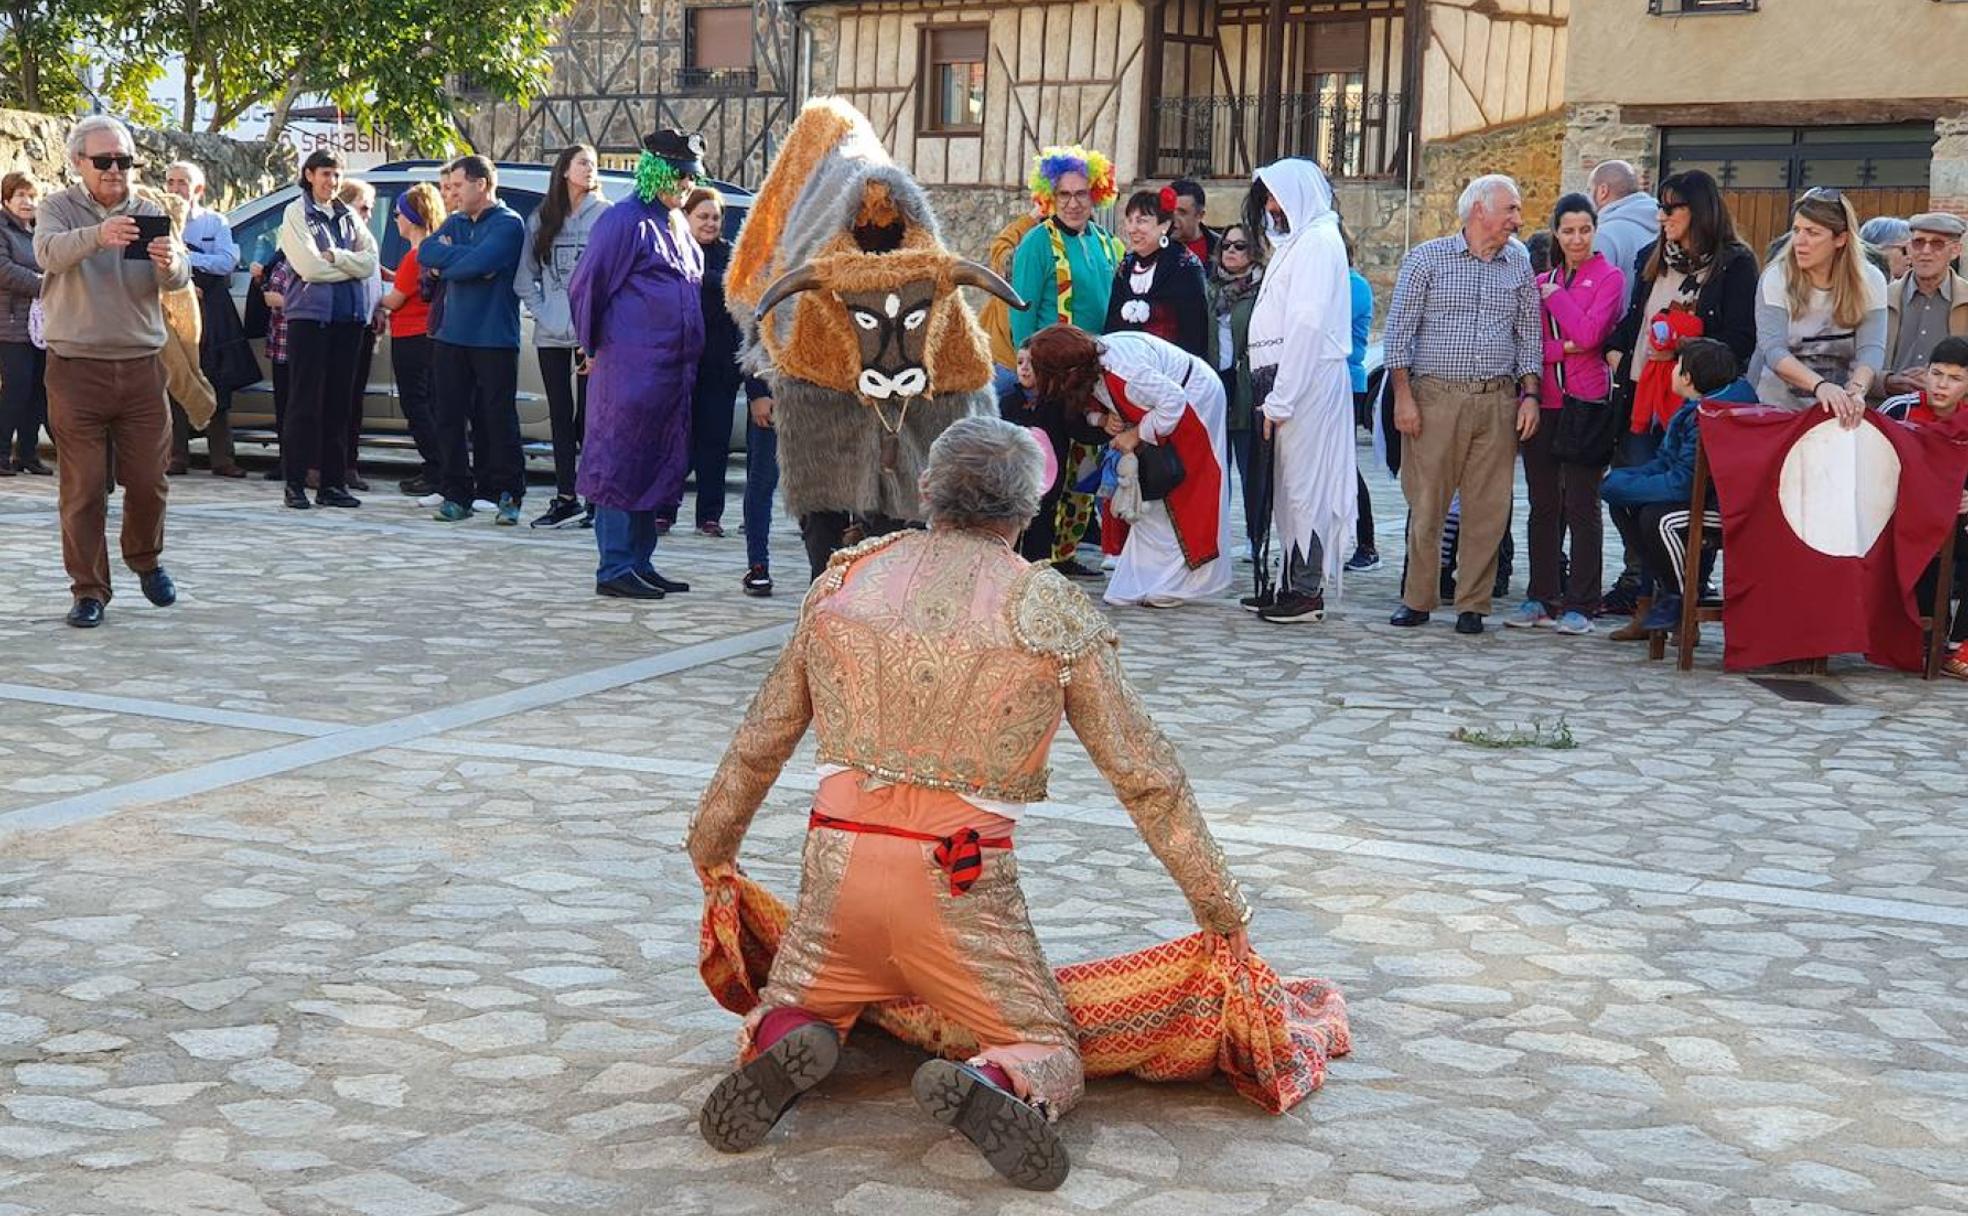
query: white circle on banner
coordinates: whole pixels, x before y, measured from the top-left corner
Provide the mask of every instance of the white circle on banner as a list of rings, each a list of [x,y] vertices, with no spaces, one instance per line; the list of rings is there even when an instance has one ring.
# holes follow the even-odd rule
[[[1863,424],[1851,431],[1828,419],[1800,436],[1786,455],[1780,472],[1779,499],[1784,519],[1795,534],[1812,549],[1832,557],[1864,557],[1890,524],[1897,500],[1902,465],[1893,444],[1874,426]]]

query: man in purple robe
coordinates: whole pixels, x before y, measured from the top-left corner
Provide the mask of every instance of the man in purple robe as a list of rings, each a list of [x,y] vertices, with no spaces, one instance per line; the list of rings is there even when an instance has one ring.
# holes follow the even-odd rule
[[[594,529],[599,555],[595,593],[618,598],[655,599],[690,589],[685,583],[664,578],[651,564],[658,539],[657,511],[680,500],[688,462],[693,391],[705,334],[700,295],[705,260],[678,207],[695,182],[704,178],[702,137],[667,128],[646,136],[636,172],[636,195],[613,205],[596,223],[568,288],[576,333],[590,375],[585,440],[578,469],[577,492],[596,506]]]

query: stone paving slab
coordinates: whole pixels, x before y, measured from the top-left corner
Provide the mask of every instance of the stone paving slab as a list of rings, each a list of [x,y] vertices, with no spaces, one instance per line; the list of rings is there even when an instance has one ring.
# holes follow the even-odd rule
[[[57,707],[33,708],[16,703],[0,710],[0,814],[60,796],[85,792],[260,750],[284,740],[278,734],[163,720],[149,716]]]
[[[50,493],[0,503],[0,566],[25,573],[0,590],[0,645],[28,659],[14,674],[40,685],[346,723],[367,722],[533,684],[576,665],[603,666],[623,653],[712,640],[785,620],[797,601],[754,601],[734,593],[744,570],[743,540],[678,536],[663,548],[662,564],[673,576],[720,586],[719,612],[691,614],[594,597],[592,532],[495,528],[488,517],[442,526],[399,494],[371,494],[360,511],[286,511],[263,483],[174,480],[165,560],[180,584],[181,610],[159,613],[142,600],[134,577],[117,565],[110,626],[86,636],[50,628],[68,607]]]
[[[1960,1143],[1968,1136],[1959,933],[1752,909],[1722,901],[1331,859],[1289,848],[1230,845],[1238,868],[1261,894],[1260,945],[1285,970],[1329,974],[1352,992],[1358,1051],[1290,1116],[1268,1118],[1221,1088],[1102,1083],[1066,1128],[1080,1170],[1050,1200],[998,1192],[968,1155],[908,1105],[906,1051],[871,1042],[757,1154],[723,1159],[703,1148],[690,1117],[729,1051],[735,1020],[710,1006],[694,976],[695,885],[674,847],[696,782],[385,751],[84,829],[21,840],[8,851],[0,1050],[15,1061],[0,1142],[15,1184],[0,1195],[27,1212],[67,1213],[79,1188],[105,1213],[172,1210],[230,1177],[275,1212],[466,1210],[505,1202],[543,1213],[651,1210],[679,1183],[699,1191],[703,1210],[798,1203],[813,1211],[1184,1211],[1206,1194],[1242,1212],[1286,1212],[1310,1193],[1366,1211],[1817,1211],[1946,1211],[1961,1195]],[[1023,833],[1034,916],[1056,962],[1103,953],[1184,929],[1182,901],[1122,827],[1044,816]],[[750,854],[752,871],[783,891],[795,880],[772,846],[797,837],[797,810],[779,797]]]
[[[0,683],[0,817],[65,808],[66,828],[0,835],[0,1215],[565,1216],[591,1212],[1262,1213],[1268,1216],[1953,1213],[1968,1209],[1968,922],[1961,766],[1952,754],[1968,693],[1841,661],[1827,682],[1849,705],[1796,704],[1717,668],[1714,637],[1688,676],[1597,638],[1387,628],[1398,565],[1359,577],[1325,626],[1269,629],[1227,604],[1113,614],[1132,675],[1182,753],[1206,808],[1259,905],[1258,945],[1283,971],[1336,978],[1351,998],[1357,1049],[1312,1099],[1284,1117],[1265,1116],[1223,1087],[1100,1082],[1064,1128],[1076,1171],[1054,1196],[1013,1193],[908,1101],[909,1051],[858,1035],[842,1068],[755,1154],[720,1158],[694,1132],[694,1108],[728,1062],[736,1020],[710,1003],[694,973],[698,888],[677,846],[691,808],[798,604],[737,596],[743,539],[671,538],[661,562],[705,589],[648,608],[595,602],[586,534],[427,526],[388,494],[349,515],[282,512],[265,485],[176,480],[170,559],[188,594],[167,614],[127,594],[93,635],[63,630],[50,485],[0,490],[0,595],[0,640],[18,660]],[[1105,955],[1188,930],[1186,909],[1078,748],[1057,749],[1053,797],[1020,828],[1025,880],[1042,939],[1056,963]],[[787,894],[812,779],[809,743],[768,800],[745,850],[748,870]],[[1489,750],[1450,740],[1457,727],[1500,733],[1564,718],[1576,748]],[[1376,476],[1385,553],[1398,546],[1397,494]],[[774,565],[801,570],[796,538],[781,528]]]

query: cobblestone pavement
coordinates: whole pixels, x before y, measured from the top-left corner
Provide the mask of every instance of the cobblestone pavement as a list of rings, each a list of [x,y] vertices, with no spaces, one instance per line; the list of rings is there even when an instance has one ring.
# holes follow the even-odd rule
[[[50,484],[21,477],[0,491],[0,1216],[549,1216],[657,1212],[1382,1214],[1959,1213],[1968,1205],[1968,786],[1958,743],[1968,692],[1840,662],[1822,685],[1846,704],[1798,703],[1718,668],[1712,641],[1689,676],[1597,637],[1389,629],[1398,563],[1359,578],[1324,626],[1268,628],[1227,603],[1115,615],[1131,671],[1180,747],[1208,812],[1259,906],[1255,940],[1281,970],[1334,977],[1352,1000],[1356,1051],[1300,1109],[1271,1118],[1218,1087],[1098,1082],[1064,1129],[1076,1169],[1055,1195],[1015,1193],[908,1100],[909,1052],[870,1035],[759,1151],[722,1158],[698,1139],[694,1109],[728,1061],[736,1020],[714,1006],[694,976],[697,886],[677,847],[689,810],[798,604],[738,596],[743,541],[673,537],[658,558],[698,590],[649,607],[592,598],[589,534],[436,525],[385,493],[357,512],[284,512],[267,485],[174,480],[168,559],[184,597],[169,613],[149,608],[126,576],[103,630],[68,631]],[[1189,930],[1183,905],[1075,744],[1059,748],[1055,796],[1020,832],[1030,903],[1055,962],[1108,954]],[[796,758],[747,842],[747,868],[789,894],[811,752]],[[1458,728],[1502,732],[1562,721],[1576,748],[1493,750],[1450,739]],[[1398,494],[1382,483],[1383,549],[1398,553]],[[785,583],[803,566],[790,533],[775,551]]]

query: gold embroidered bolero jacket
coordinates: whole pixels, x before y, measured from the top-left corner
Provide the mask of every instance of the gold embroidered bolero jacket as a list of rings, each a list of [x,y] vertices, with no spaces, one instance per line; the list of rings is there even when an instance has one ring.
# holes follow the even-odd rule
[[[810,723],[817,732],[819,763],[854,768],[883,780],[944,789],[985,799],[1024,803],[1046,798],[1048,752],[1063,715],[1188,899],[1200,926],[1228,933],[1249,919],[1250,909],[1207,827],[1171,743],[1150,718],[1121,671],[1115,634],[1086,596],[1050,567],[1028,565],[993,536],[961,529],[895,533],[836,554],[807,597],[797,629],[757,694],[692,820],[686,847],[702,870],[732,862],[751,819]]]

